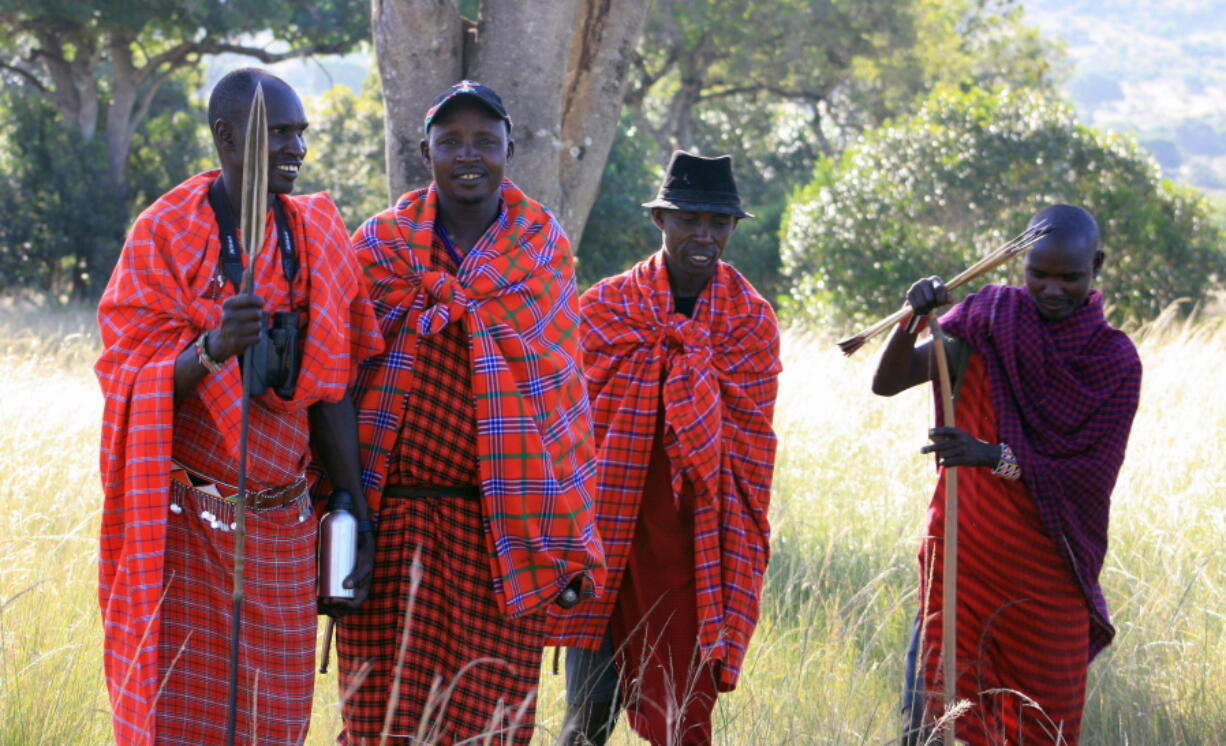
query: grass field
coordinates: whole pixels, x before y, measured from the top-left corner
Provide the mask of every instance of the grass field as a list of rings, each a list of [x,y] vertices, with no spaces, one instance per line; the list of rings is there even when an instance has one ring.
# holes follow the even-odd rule
[[[896,736],[901,659],[915,605],[915,549],[934,473],[918,452],[931,413],[928,393],[913,391],[891,400],[874,399],[868,392],[873,350],[846,361],[828,341],[789,333],[776,425],[782,441],[772,511],[774,543],[763,615],[738,692],[720,698],[716,727],[720,744],[884,744]],[[1083,743],[1098,746],[1226,744],[1226,391],[1220,386],[1226,365],[1226,323],[1221,317],[1193,324],[1170,323],[1137,335],[1146,369],[1141,405],[1114,500],[1112,543],[1103,578],[1119,632],[1116,643],[1092,666]],[[95,558],[100,495],[97,467],[100,396],[90,368],[98,348],[91,311],[37,309],[0,304],[0,553],[0,744],[105,744],[111,736],[102,675]],[[308,744],[329,744],[337,728],[335,680],[331,674],[318,680],[316,714]],[[560,677],[543,674],[537,743],[549,744],[563,713]],[[612,742],[638,744],[622,725]]]

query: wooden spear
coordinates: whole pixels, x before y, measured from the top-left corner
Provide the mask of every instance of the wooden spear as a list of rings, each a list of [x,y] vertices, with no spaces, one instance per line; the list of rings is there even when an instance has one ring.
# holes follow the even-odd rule
[[[254,267],[263,245],[268,207],[267,171],[268,165],[267,119],[262,85],[257,84],[250,109],[245,138],[241,208],[241,240],[247,253],[247,266],[243,274],[240,291],[246,295],[254,292]],[[248,347],[243,354],[238,490],[235,502],[235,532],[233,606],[231,635],[226,743],[231,746],[235,743],[237,715],[239,660],[245,566],[247,475],[250,393],[254,384],[255,364],[252,347]]]
[[[949,717],[956,701],[957,647],[957,630],[956,626],[958,535],[957,512],[958,507],[957,480],[957,467],[945,466],[944,564],[943,569],[942,641],[945,718],[942,743],[954,746],[956,717]],[[955,427],[955,411],[948,362],[943,335],[934,310],[928,318],[938,376],[944,426]]]

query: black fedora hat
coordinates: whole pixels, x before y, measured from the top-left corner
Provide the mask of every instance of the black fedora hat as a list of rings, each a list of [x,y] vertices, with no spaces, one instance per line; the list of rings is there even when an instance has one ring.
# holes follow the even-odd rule
[[[693,211],[719,212],[740,218],[755,217],[743,209],[733,176],[730,155],[709,158],[696,155],[677,149],[672,154],[663,182],[655,199],[651,202],[643,203],[643,207]]]

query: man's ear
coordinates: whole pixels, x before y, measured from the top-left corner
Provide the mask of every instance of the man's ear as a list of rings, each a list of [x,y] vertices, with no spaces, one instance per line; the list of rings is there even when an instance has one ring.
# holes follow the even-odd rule
[[[422,160],[428,171],[431,168],[431,161],[429,149],[429,144],[427,139],[422,139],[419,143],[419,147]]]
[[[664,230],[663,220],[664,222],[663,209],[658,207],[653,207],[650,212],[652,221],[655,226],[662,231]]]
[[[1096,250],[1092,262],[1092,277],[1097,278],[1105,259],[1105,252],[1102,249]]]
[[[222,119],[217,119],[212,126],[212,133],[215,147],[220,151],[232,151],[237,149],[238,145],[238,138],[239,134],[234,126]]]
[[[514,141],[509,139],[508,138],[507,146],[506,159],[506,163],[510,164],[512,160],[514,152]]]

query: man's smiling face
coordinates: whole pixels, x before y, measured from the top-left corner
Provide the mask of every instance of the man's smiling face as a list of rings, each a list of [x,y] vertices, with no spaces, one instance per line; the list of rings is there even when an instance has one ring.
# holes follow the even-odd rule
[[[431,170],[433,178],[443,199],[461,205],[477,205],[498,198],[500,186],[513,153],[513,142],[509,140],[506,123],[486,107],[478,102],[459,98],[447,104],[432,122],[427,137],[421,144],[422,157]]]

